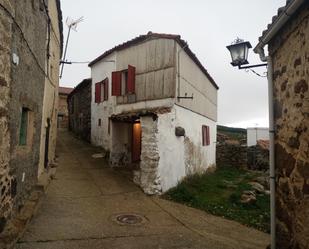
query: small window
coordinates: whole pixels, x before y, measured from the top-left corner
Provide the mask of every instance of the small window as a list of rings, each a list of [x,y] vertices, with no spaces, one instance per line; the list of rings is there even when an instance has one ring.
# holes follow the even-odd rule
[[[22,108],[21,119],[20,131],[19,140],[19,145],[23,146],[26,145],[27,145],[27,136],[28,122],[28,118],[29,110],[26,108]]]
[[[101,83],[99,82],[95,84],[95,103],[100,103],[101,101]]]
[[[134,94],[135,92],[135,83],[136,73],[136,69],[134,66],[128,65],[128,69],[120,71],[112,72],[112,96],[123,96],[129,94]]]
[[[209,126],[203,125],[202,128],[202,144],[203,146],[207,146],[210,145],[210,131]]]
[[[101,82],[100,85],[101,94],[100,95],[100,102],[103,102],[104,101],[105,93],[105,89],[104,84],[105,86],[104,82]]]
[[[105,78],[104,80],[95,84],[95,103],[100,103],[106,101],[104,100],[108,100],[108,78]]]
[[[122,96],[126,95],[127,91],[128,74],[128,71],[126,70],[122,72],[122,76],[121,87],[121,94]]]
[[[101,119],[98,119],[98,126],[101,126],[102,124],[102,123]]]

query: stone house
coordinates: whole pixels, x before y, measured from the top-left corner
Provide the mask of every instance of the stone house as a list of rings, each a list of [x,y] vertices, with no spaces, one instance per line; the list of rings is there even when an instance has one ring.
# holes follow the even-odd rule
[[[194,173],[203,172],[215,166],[217,106],[217,96],[218,86],[184,40],[178,35],[153,33],[149,32],[113,48],[107,51],[90,63],[92,82],[91,122],[91,141],[94,145],[101,146],[110,152],[110,162],[112,166],[122,166],[134,168],[134,181],[148,194],[159,194],[174,186],[186,176]]]
[[[58,110],[58,116],[57,125],[59,129],[65,129],[67,130],[69,126],[69,122],[68,103],[68,95],[72,92],[73,88],[63,87],[59,87],[59,91]]]
[[[45,171],[40,169],[40,165],[54,156],[55,132],[51,130],[49,134],[49,139],[45,139],[44,127],[48,118],[50,127],[55,125],[58,84],[58,70],[62,44],[62,18],[59,0],[50,0],[47,5],[44,1],[23,1],[9,0],[0,0],[0,97],[0,199],[0,233],[9,218],[22,206],[32,188],[37,184],[39,173]],[[50,148],[49,159],[46,159],[46,154],[42,147],[46,143]]]
[[[268,27],[260,38],[256,50],[268,45],[269,56],[273,73],[272,75],[274,92],[273,96],[274,98],[275,146],[276,188],[276,225],[277,229],[276,236],[277,248],[284,249],[292,248],[303,249],[309,248],[309,128],[309,12],[309,2],[301,0],[288,0],[285,6],[279,9],[277,15],[273,17],[272,23]]]
[[[73,91],[69,94],[67,99],[68,103],[69,113],[69,130],[79,137],[86,141],[90,142],[91,130],[91,95],[92,79],[85,79],[75,87]]]

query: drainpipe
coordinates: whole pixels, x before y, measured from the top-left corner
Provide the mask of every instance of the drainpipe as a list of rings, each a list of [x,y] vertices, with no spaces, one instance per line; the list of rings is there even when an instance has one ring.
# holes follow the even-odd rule
[[[271,249],[276,249],[276,211],[275,206],[276,208],[275,201],[275,168],[274,137],[274,116],[273,99],[274,101],[273,94],[273,67],[272,60],[270,56],[265,57],[264,46],[256,48],[255,52],[259,54],[261,61],[267,62],[268,72],[268,91],[269,113],[269,156],[270,178],[270,193],[271,191],[270,197],[271,205],[270,207],[271,211]]]
[[[277,19],[262,38],[254,50],[255,53],[259,54],[261,61],[268,62],[268,80],[269,114],[269,129],[270,145],[269,149],[270,157],[269,155],[270,172],[271,210],[271,249],[276,249],[276,214],[275,191],[275,164],[274,141],[274,123],[273,92],[273,65],[272,58],[269,56],[266,57],[264,51],[264,46],[268,44],[269,42],[277,33],[283,26],[291,17],[301,6],[306,0],[293,0],[290,4],[286,6],[284,12],[280,14]]]
[[[177,96],[178,94],[177,99],[177,101],[180,102],[180,98],[178,97],[182,96],[180,94],[180,54],[187,46],[188,48],[188,44],[184,45],[177,53],[177,73],[178,83]]]
[[[274,115],[273,100],[274,102],[273,93],[273,66],[271,57],[269,56],[266,57],[264,51],[263,47],[260,47],[255,51],[259,54],[261,61],[267,62],[268,72],[268,91],[269,113],[269,156],[270,178],[270,199],[271,221],[271,249],[276,249],[276,208],[275,195],[276,197],[275,190],[276,181],[275,174],[275,162],[274,139]]]
[[[276,198],[275,190],[276,192],[275,186],[276,186],[275,163],[275,157],[274,136],[275,132],[274,127],[274,109],[273,100],[274,102],[273,93],[273,66],[271,57],[269,56],[267,60],[268,66],[268,81],[269,115],[269,142],[270,140],[269,148],[270,178],[270,189],[271,195],[270,193],[271,213],[271,249],[275,249],[276,247]]]

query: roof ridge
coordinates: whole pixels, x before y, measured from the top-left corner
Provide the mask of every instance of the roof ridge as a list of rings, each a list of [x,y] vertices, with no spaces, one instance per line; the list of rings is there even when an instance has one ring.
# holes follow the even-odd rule
[[[134,45],[138,44],[154,37],[155,38],[172,39],[178,42],[179,44],[189,56],[201,70],[206,76],[210,81],[213,86],[217,89],[219,89],[218,85],[215,82],[206,69],[199,60],[189,47],[187,42],[181,38],[181,35],[177,34],[158,33],[154,33],[150,30],[148,33],[144,35],[140,35],[132,39],[118,45],[106,51],[98,57],[89,63],[88,66],[90,67],[100,61],[107,56],[113,53],[113,52],[122,50]]]

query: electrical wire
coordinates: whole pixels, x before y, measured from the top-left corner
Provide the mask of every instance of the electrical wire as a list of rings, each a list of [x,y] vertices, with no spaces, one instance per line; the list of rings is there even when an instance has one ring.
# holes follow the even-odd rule
[[[260,77],[266,78],[268,76],[267,73],[267,72],[262,73],[265,75],[261,75],[261,74],[256,72],[255,70],[251,69],[246,69],[245,72],[247,72],[247,73],[251,71],[253,73]]]

